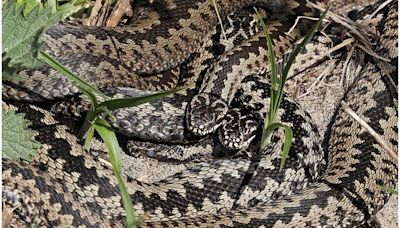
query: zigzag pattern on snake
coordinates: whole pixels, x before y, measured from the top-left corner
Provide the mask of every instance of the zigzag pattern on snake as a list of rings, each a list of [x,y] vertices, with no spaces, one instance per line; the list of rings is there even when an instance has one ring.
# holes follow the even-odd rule
[[[252,160],[245,157],[226,158],[204,161],[190,165],[188,169],[156,184],[148,184],[128,178],[128,188],[138,213],[146,215],[142,226],[269,226],[305,227],[314,226],[351,227],[366,224],[374,213],[383,205],[387,195],[377,185],[396,186],[397,165],[391,159],[362,128],[340,109],[332,125],[329,141],[327,169],[325,168],[320,141],[311,121],[290,99],[285,99],[280,118],[289,120],[298,131],[296,140],[300,140],[293,148],[284,172],[278,172],[283,137],[279,131],[275,136],[273,144],[258,155],[256,148],[245,149],[246,153],[253,155]],[[110,168],[91,152],[85,152],[74,135],[70,123],[63,118],[33,104],[8,101],[8,108],[17,107],[19,112],[27,113],[27,117],[33,122],[33,128],[39,131],[37,138],[44,145],[31,163],[3,160],[3,196],[9,205],[22,203],[24,207],[16,211],[20,224],[24,222],[47,226],[90,226],[109,227],[122,226],[124,213],[118,189]],[[387,79],[374,59],[367,57],[358,79],[346,94],[346,102],[378,132],[394,149],[397,145],[397,107],[394,102],[396,98],[388,89]],[[229,108],[243,108],[241,112],[265,116],[265,107],[259,105],[267,101],[268,82],[260,75],[248,76],[239,81],[244,83],[234,94]],[[395,1],[380,12],[386,18],[378,23],[380,27],[391,26],[382,31],[388,35],[397,30],[397,23],[388,23],[398,17]],[[212,135],[200,141],[211,151],[218,147],[222,150],[217,135]],[[390,58],[397,58],[397,52],[389,51],[392,47],[383,35],[382,44],[376,50],[387,53]],[[307,137],[315,141],[315,146],[309,145],[304,150],[301,140]],[[249,88],[257,88],[258,93],[250,93]],[[343,62],[345,56],[338,55]],[[184,148],[192,145],[179,145]],[[312,142],[305,139],[304,144]]]

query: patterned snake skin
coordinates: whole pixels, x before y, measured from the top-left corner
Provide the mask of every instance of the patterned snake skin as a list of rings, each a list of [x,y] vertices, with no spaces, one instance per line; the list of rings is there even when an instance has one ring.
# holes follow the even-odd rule
[[[373,216],[384,204],[389,195],[378,186],[396,187],[397,178],[397,164],[358,123],[338,107],[325,140],[321,139],[318,130],[308,114],[295,102],[286,96],[280,108],[279,119],[294,129],[293,143],[284,171],[279,171],[283,138],[282,131],[275,132],[272,144],[259,153],[257,141],[260,137],[258,130],[260,119],[266,115],[269,99],[268,68],[249,70],[235,79],[238,83],[229,82],[234,89],[213,86],[212,81],[225,76],[229,81],[236,70],[221,74],[221,69],[249,64],[240,59],[249,60],[255,67],[259,57],[264,65],[263,46],[258,49],[262,55],[252,56],[254,43],[262,44],[266,40],[255,30],[246,31],[241,38],[233,37],[233,46],[223,45],[216,51],[212,41],[219,38],[218,27],[208,24],[216,21],[212,5],[207,1],[165,1],[165,7],[182,20],[161,20],[138,27],[128,27],[129,36],[123,35],[121,28],[115,30],[83,28],[58,24],[46,34],[47,50],[65,64],[100,88],[111,86],[132,86],[139,89],[156,90],[191,82],[202,81],[197,90],[184,91],[176,96],[134,108],[114,111],[118,126],[124,132],[142,139],[126,142],[128,153],[137,152],[169,161],[189,163],[185,170],[156,183],[147,183],[127,176],[127,188],[141,221],[140,227],[354,227],[371,225]],[[104,145],[96,141],[91,151],[85,151],[73,131],[80,125],[71,117],[49,111],[50,100],[77,92],[73,85],[48,67],[20,72],[27,77],[23,82],[3,84],[3,96],[7,101],[2,107],[22,113],[33,123],[32,128],[38,131],[36,138],[43,145],[31,162],[3,160],[3,201],[7,208],[13,208],[13,217],[9,224],[19,227],[28,225],[50,227],[123,227],[125,218],[118,187],[111,168],[102,158],[105,154]],[[375,50],[378,54],[391,59],[391,63],[384,63],[370,56],[363,57],[363,50],[359,50],[349,59],[363,68],[343,100],[362,118],[397,152],[397,92],[389,81],[397,72],[397,10],[397,1],[393,1],[374,16],[378,35]],[[220,90],[218,96],[224,98],[227,109],[222,122],[203,137],[185,131],[188,111],[186,106],[209,95],[213,88]],[[323,35],[315,38],[298,59],[298,63],[290,74],[294,76],[305,67],[316,67],[326,59],[318,61],[313,58],[319,43],[329,47],[329,42],[321,43]],[[238,9],[253,4],[253,0],[240,2],[219,1],[223,18]],[[275,43],[287,41],[290,48],[301,33],[301,29],[291,37],[275,36]],[[296,14],[309,12],[295,1],[287,1]],[[231,137],[244,147],[240,152],[232,151],[238,147],[223,141],[232,132]],[[245,8],[227,17],[240,22],[241,13],[249,15]],[[347,60],[347,53],[335,53],[330,57],[342,62]],[[249,131],[249,118],[257,123],[244,138],[240,138],[243,129]],[[174,77],[183,72],[193,72],[170,85]],[[184,41],[193,41],[193,47],[179,48],[176,43],[188,44]],[[327,30],[336,33],[341,26],[335,25]],[[363,10],[372,13],[380,3]],[[142,118],[142,122],[124,121],[128,118]],[[279,22],[276,28],[283,29],[286,25]],[[99,68],[105,78],[98,79]],[[249,23],[244,16],[241,26]],[[90,58],[100,60],[96,66]],[[240,52],[237,60],[230,57]],[[151,128],[151,123],[163,124]],[[208,22],[194,25],[193,21]],[[180,106],[167,106],[181,102]],[[246,55],[245,46],[250,47]],[[208,69],[205,63],[213,65]]]

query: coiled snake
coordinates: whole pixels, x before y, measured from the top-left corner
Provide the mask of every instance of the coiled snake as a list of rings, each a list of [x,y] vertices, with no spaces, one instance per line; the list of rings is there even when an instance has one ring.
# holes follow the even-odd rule
[[[249,144],[260,139],[257,135],[258,121],[266,114],[269,98],[268,69],[242,70],[236,83],[232,83],[232,75],[250,62],[257,68],[259,58],[264,59],[262,46],[257,46],[258,56],[252,55],[254,44],[263,45],[265,40],[252,28],[240,38],[233,37],[234,43],[239,41],[240,46],[219,45],[214,43],[219,33],[211,2],[205,1],[175,1],[164,1],[174,20],[161,20],[153,24],[114,30],[75,27],[64,25],[54,26],[46,35],[47,49],[62,62],[100,87],[115,86],[131,86],[155,90],[196,81],[200,84],[200,94],[195,90],[183,91],[175,97],[130,109],[114,111],[118,128],[123,132],[138,137],[143,141],[127,142],[132,146],[148,146],[155,142],[156,156],[181,161],[191,160],[199,154],[201,161],[190,165],[183,171],[156,183],[150,184],[127,177],[127,186],[137,213],[144,216],[141,226],[163,226],[310,227],[349,227],[370,225],[371,218],[383,205],[388,196],[378,185],[392,187],[396,185],[397,165],[365,130],[339,107],[331,125],[325,156],[319,133],[309,116],[287,97],[282,103],[279,118],[294,129],[294,141],[284,171],[279,171],[280,153],[283,139],[280,130],[273,136],[274,143],[258,154],[258,144]],[[76,92],[72,84],[47,68],[20,72],[28,78],[18,84],[8,83],[3,86],[3,97],[7,99],[6,108],[16,109],[33,122],[32,128],[38,131],[36,139],[43,144],[31,163],[3,160],[3,199],[7,206],[21,205],[14,210],[17,226],[27,223],[43,226],[59,226],[114,227],[123,225],[124,214],[118,189],[110,167],[103,163],[100,155],[105,153],[99,143],[91,152],[84,151],[73,131],[75,122],[68,117],[49,112],[48,100]],[[350,58],[363,68],[343,99],[395,150],[397,146],[397,93],[392,89],[388,75],[397,74],[397,67],[391,68],[370,56],[362,60]],[[221,90],[219,96],[227,100],[218,103],[227,107],[220,123],[204,133],[220,131],[203,137],[187,132],[184,105],[202,100],[201,94],[217,94],[215,90]],[[374,16],[380,36],[375,52],[392,60],[392,66],[397,56],[393,43],[397,25],[397,1],[393,1]],[[251,1],[220,1],[221,15],[225,17],[236,10],[255,3]],[[287,8],[293,10],[293,16],[306,11],[303,1],[287,1]],[[315,66],[322,63],[311,60],[294,66],[293,76],[305,66]],[[276,36],[275,43],[294,40],[300,33],[291,37]],[[331,57],[344,62],[347,56],[344,52]],[[224,77],[228,78],[221,88],[213,82]],[[225,136],[233,138],[239,146],[224,141]],[[181,49],[176,43],[184,45],[190,42],[194,44]],[[241,139],[242,128],[250,132]],[[201,84],[203,75],[210,84]],[[158,129],[151,128],[152,123],[159,123]],[[141,122],[125,121],[141,118]],[[286,28],[284,22],[276,28]],[[183,100],[194,96],[198,96],[192,100]],[[231,57],[239,52],[238,59]],[[161,143],[170,140],[170,145]],[[183,72],[188,73],[176,79]],[[190,150],[196,150],[193,157]],[[230,129],[233,135],[226,134]]]

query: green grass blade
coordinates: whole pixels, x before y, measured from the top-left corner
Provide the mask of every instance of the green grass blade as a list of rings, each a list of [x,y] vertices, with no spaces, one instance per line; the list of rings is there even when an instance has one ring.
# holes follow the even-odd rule
[[[275,92],[276,91],[277,73],[276,60],[273,45],[272,40],[269,34],[268,28],[266,24],[264,22],[261,15],[255,7],[254,10],[255,10],[259,20],[259,22],[262,28],[267,41],[268,53],[271,70],[271,80],[272,88]]]
[[[174,90],[165,91],[149,95],[139,96],[140,97],[122,98],[109,100],[101,103],[97,106],[102,106],[107,108],[107,109],[112,111],[113,110],[120,108],[136,106],[145,103],[154,101],[159,99],[173,94],[176,92],[186,88],[187,87],[180,87],[182,88],[172,89]]]
[[[280,88],[278,94],[276,108],[278,109],[281,103],[283,97],[284,91],[284,85],[286,82],[290,68],[293,64],[298,54],[303,50],[305,46],[312,38],[321,25],[323,20],[328,12],[329,8],[328,8],[320,17],[318,21],[313,25],[312,29],[309,30],[307,34],[303,40],[300,44],[295,46],[294,50],[291,53],[287,62],[282,72]]]
[[[94,127],[101,137],[106,145],[109,153],[109,158],[110,162],[114,165],[117,172],[121,172],[121,160],[120,155],[121,149],[119,146],[119,144],[115,134],[112,130],[112,128],[108,123],[108,122],[103,119],[99,118],[96,118],[95,122],[93,124]]]
[[[86,151],[90,150],[91,146],[92,138],[93,140],[94,132],[95,130],[93,126],[91,125],[87,131],[86,136],[84,137],[85,139],[84,144],[84,148]]]
[[[93,93],[94,94],[103,98],[104,99],[108,99],[108,96],[99,91],[94,87],[83,80],[74,74],[68,69],[66,68],[55,59],[46,53],[40,50],[38,58],[45,62],[57,70],[65,76],[74,82],[77,87],[84,93],[89,97],[93,97]]]
[[[277,88],[278,75],[275,55],[272,41],[267,26],[264,22],[261,15],[255,7],[254,9],[258,17],[259,22],[262,28],[267,41],[268,53],[269,60],[270,64],[271,80],[271,95],[268,114],[265,120],[264,119],[264,124],[262,133],[261,142],[260,152],[270,143],[272,132],[268,132],[268,127],[275,122],[277,106],[277,103],[279,103],[278,96],[278,90],[281,88]]]
[[[126,212],[127,220],[127,227],[137,227],[138,219],[134,212],[133,205],[131,198],[128,192],[125,184],[121,175],[121,155],[120,157],[121,150],[117,138],[115,134],[111,129],[110,125],[104,120],[98,117],[93,125],[96,130],[106,145],[108,150],[109,160],[112,165],[115,177],[116,177],[117,181],[121,194],[124,208]]]
[[[281,123],[274,123],[269,125],[266,131],[267,133],[267,135],[271,135],[272,137],[272,134],[275,130],[279,128],[283,128],[285,132],[285,141],[283,147],[282,154],[282,158],[280,163],[280,167],[279,171],[282,171],[289,153],[290,148],[292,143],[293,136],[293,132],[291,128]]]
[[[383,191],[388,192],[394,195],[398,195],[398,191],[396,189],[382,185],[378,185],[379,188]]]
[[[276,59],[273,46],[272,40],[269,34],[269,32],[267,26],[264,22],[261,15],[256,8],[254,8],[259,20],[259,22],[262,28],[267,41],[268,53],[271,71],[271,93],[270,106],[268,114],[267,119],[265,122],[264,129],[266,129],[269,124],[274,122],[275,121],[276,111],[278,107],[275,106],[278,102],[277,90],[279,90],[280,89],[276,87],[278,79]],[[261,137],[264,138],[266,137]]]

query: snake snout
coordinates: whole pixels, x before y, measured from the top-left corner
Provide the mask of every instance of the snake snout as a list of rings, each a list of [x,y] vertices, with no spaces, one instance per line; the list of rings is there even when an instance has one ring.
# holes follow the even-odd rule
[[[225,116],[228,111],[228,107],[226,103],[216,97],[209,94],[200,94],[195,96],[192,100],[190,104],[186,115],[187,121],[187,127],[192,133],[196,135],[203,136],[211,133],[215,131],[221,124]]]
[[[251,141],[255,138],[257,129],[259,125],[259,121],[252,115],[248,114],[242,114],[239,109],[231,109],[227,114],[225,118],[225,122],[219,130],[219,139],[222,145],[227,148],[233,150],[239,150],[246,149],[250,145]]]

